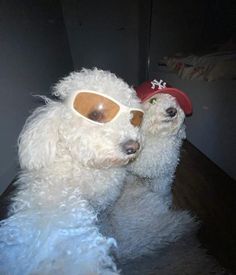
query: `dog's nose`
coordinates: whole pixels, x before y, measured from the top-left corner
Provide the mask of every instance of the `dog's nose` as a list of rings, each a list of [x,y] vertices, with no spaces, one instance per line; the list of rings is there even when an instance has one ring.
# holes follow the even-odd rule
[[[134,154],[139,150],[140,146],[139,142],[138,142],[134,140],[130,140],[126,141],[126,142],[122,144],[122,148],[124,152],[128,155]]]
[[[174,117],[176,115],[177,111],[177,109],[173,107],[170,107],[166,109],[166,113],[171,117]]]

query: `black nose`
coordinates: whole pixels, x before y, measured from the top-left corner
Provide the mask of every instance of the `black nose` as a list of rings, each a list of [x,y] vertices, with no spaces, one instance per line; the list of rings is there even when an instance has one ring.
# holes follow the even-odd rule
[[[174,117],[176,115],[177,111],[177,109],[173,107],[168,107],[170,108],[166,109],[166,113],[171,117]]]
[[[128,140],[128,141],[122,144],[122,148],[123,150],[127,155],[134,154],[139,150],[140,146],[139,142],[138,142],[134,140]]]

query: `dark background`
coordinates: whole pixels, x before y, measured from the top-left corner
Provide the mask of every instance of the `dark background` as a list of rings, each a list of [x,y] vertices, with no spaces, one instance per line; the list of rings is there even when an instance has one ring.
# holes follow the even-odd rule
[[[131,1],[123,0],[102,0],[98,1],[84,0],[42,0],[32,1],[0,0],[0,90],[1,94],[0,109],[0,136],[1,140],[0,171],[0,194],[17,174],[17,156],[16,152],[17,138],[27,116],[39,104],[43,103],[31,95],[50,95],[51,86],[62,77],[73,71],[84,67],[91,68],[95,66],[99,68],[112,71],[121,77],[131,85],[136,85],[146,79],[155,75],[158,62],[163,56],[170,55],[180,51],[189,52],[205,51],[217,43],[222,43],[233,37],[235,30],[235,20],[236,8],[235,1],[185,0],[179,1],[149,0]],[[192,118],[187,121],[188,131],[188,139],[198,148],[232,177],[236,177],[234,164],[235,158],[235,93],[227,93],[227,89],[223,84],[221,93],[204,93],[194,90],[183,84],[184,90],[192,98],[195,112]]]

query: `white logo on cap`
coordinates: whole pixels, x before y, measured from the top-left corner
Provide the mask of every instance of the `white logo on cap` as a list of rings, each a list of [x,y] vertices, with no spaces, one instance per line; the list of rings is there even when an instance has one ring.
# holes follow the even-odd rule
[[[164,82],[164,81],[160,79],[160,81],[157,81],[155,78],[152,82],[151,80],[152,87],[150,88],[155,89],[155,88],[157,85],[159,90],[160,89],[166,88],[166,82]]]

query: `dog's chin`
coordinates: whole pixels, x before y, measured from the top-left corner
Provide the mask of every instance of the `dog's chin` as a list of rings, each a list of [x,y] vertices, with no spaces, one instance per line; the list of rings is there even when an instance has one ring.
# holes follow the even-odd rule
[[[88,162],[87,165],[89,167],[95,169],[107,169],[115,167],[122,167],[133,161],[136,157],[136,155],[128,155],[124,157],[110,157],[102,160],[96,161],[93,160]]]
[[[128,163],[129,164],[135,161],[137,157],[137,155],[130,157]]]
[[[162,120],[158,119],[154,119],[148,126],[147,131],[153,135],[161,137],[168,136],[176,134],[183,124],[183,122],[182,122],[177,119],[168,119],[162,118]]]

